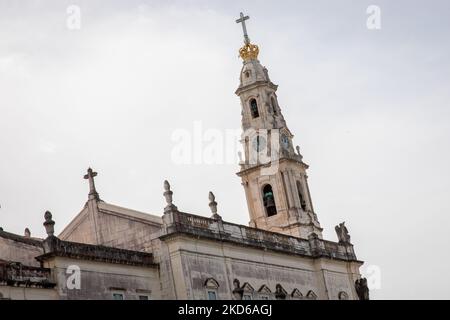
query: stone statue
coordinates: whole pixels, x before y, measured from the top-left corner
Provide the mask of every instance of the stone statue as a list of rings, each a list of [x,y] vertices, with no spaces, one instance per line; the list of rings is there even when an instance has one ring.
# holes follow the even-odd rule
[[[365,278],[360,278],[362,279],[357,279],[355,282],[355,287],[359,300],[369,300],[369,289],[367,283],[367,279]]]
[[[276,285],[275,298],[281,300],[285,300],[286,298],[286,294],[281,285],[279,284]]]
[[[342,243],[350,243],[350,236],[344,222],[343,222],[336,226],[335,225],[335,230],[337,234],[339,242]]]
[[[303,158],[303,157],[300,151],[300,148],[297,144],[296,148],[297,154],[299,157],[301,161]]]
[[[242,300],[243,296],[243,288],[240,287],[240,281],[237,279],[236,278],[233,282],[233,286],[234,288],[232,292],[235,300]]]

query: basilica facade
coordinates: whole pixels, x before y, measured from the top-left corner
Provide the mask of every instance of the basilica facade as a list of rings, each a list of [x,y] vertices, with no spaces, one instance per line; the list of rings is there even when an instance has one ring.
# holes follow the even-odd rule
[[[49,211],[44,214],[45,239],[33,238],[28,229],[23,236],[0,229],[0,298],[7,299],[204,299],[233,299],[238,300],[271,299],[299,300],[304,299],[368,299],[367,282],[361,277],[359,269],[364,262],[357,259],[350,237],[344,222],[336,226],[337,242],[323,239],[321,226],[314,208],[308,184],[307,166],[298,147],[294,147],[292,135],[277,98],[277,85],[272,82],[267,69],[258,61],[259,47],[249,41],[245,23],[248,17],[242,15],[237,21],[242,24],[244,32],[244,45],[239,51],[243,64],[236,93],[241,102],[242,132],[239,176],[246,196],[250,221],[248,227],[222,220],[219,205],[213,193],[209,194],[210,217],[180,211],[176,204],[176,194],[168,181],[164,181],[161,189],[167,205],[156,215],[121,207],[102,200],[95,185],[96,171],[89,169],[84,177],[89,183],[88,199],[80,211],[58,236],[54,232],[55,218]]]

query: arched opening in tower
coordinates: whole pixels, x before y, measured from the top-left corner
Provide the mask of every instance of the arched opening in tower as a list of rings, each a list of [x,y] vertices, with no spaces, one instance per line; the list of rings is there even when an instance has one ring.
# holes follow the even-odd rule
[[[251,99],[250,102],[250,107],[252,118],[256,118],[260,116],[259,115],[258,107],[256,99]]]
[[[264,206],[266,210],[267,216],[273,216],[277,214],[277,212],[273,191],[271,185],[267,184],[263,189],[263,198]]]

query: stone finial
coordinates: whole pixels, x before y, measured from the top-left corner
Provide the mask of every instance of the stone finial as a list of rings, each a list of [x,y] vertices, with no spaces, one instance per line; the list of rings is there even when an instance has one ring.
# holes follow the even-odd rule
[[[167,191],[165,192],[170,191],[170,184],[166,179],[164,182],[164,190]]]
[[[173,192],[171,191],[169,182],[166,179],[164,182],[164,187],[165,193],[164,191],[163,195],[165,198],[167,205],[164,210],[164,213],[167,213],[171,211],[177,211],[177,207],[173,204]]]
[[[26,238],[30,238],[31,236],[31,232],[29,228],[25,228],[24,235]]]
[[[221,217],[218,213],[217,215],[217,203],[215,200],[215,195],[211,192],[209,192],[209,206],[211,210],[212,214],[213,212],[212,218],[217,219],[217,220],[221,219]]]
[[[48,237],[52,237],[54,234],[54,227],[55,223],[52,219],[52,215],[50,211],[46,211],[44,215],[45,221],[43,224],[46,230]]]
[[[85,174],[83,178],[89,181],[89,186],[90,190],[89,195],[89,200],[100,200],[98,192],[96,190],[94,178],[99,174],[91,169],[93,168],[88,168],[86,176]]]

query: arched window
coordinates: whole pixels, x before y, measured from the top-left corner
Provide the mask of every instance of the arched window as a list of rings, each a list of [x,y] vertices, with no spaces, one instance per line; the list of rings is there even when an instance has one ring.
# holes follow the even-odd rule
[[[270,300],[272,293],[268,286],[264,284],[264,285],[260,286],[262,287],[258,290],[259,295],[259,299],[262,300]]]
[[[208,278],[205,282],[204,286],[206,290],[206,296],[207,300],[217,300],[218,298],[218,292],[219,284],[216,280],[212,278]]]
[[[254,291],[255,291],[253,287],[247,282],[245,283],[244,283],[242,287],[243,291],[243,295],[242,300],[253,300]]]
[[[251,99],[250,102],[250,109],[252,117],[252,118],[256,118],[259,117],[258,105],[256,99]]]
[[[300,182],[301,181],[297,181],[296,183],[297,185],[297,189],[300,201],[301,206],[304,211],[306,210],[306,202],[303,196],[302,188]]]
[[[267,216],[273,216],[277,214],[276,206],[273,191],[271,185],[267,184],[263,189],[263,200],[264,206],[266,210]]]
[[[276,101],[274,97],[271,97],[271,102],[272,110],[274,115],[277,115]]]

